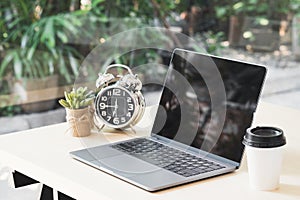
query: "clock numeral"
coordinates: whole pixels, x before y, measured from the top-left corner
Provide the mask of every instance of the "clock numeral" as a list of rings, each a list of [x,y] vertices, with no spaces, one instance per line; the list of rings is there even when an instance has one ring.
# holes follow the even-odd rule
[[[100,103],[100,109],[105,109],[106,105],[105,107],[105,103]]]
[[[107,90],[107,96],[111,96],[112,94],[113,93],[109,90],[108,92]]]
[[[127,97],[127,102],[132,102],[132,99],[129,97]]]
[[[125,117],[121,117],[121,123],[125,123],[126,121]]]
[[[128,104],[128,108],[129,112],[131,110],[133,110],[133,104]]]
[[[106,111],[102,111],[101,114],[102,116],[106,116],[106,114],[107,116]]]
[[[111,116],[107,116],[107,121],[109,122],[110,121],[112,117]]]
[[[113,89],[113,95],[120,96],[121,92],[121,90],[119,89]]]
[[[118,117],[115,117],[113,120],[114,125],[115,124],[119,124],[120,122]]]
[[[125,115],[128,117],[131,117],[131,112],[129,112]]]
[[[107,101],[107,96],[102,96],[101,99],[101,101]]]

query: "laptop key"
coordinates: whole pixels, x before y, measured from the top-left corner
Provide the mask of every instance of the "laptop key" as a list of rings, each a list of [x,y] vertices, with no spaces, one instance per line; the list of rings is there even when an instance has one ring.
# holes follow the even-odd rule
[[[208,172],[209,172],[214,170],[216,170],[211,168],[207,168],[203,171]]]
[[[216,170],[217,169],[221,169],[223,167],[221,166],[217,165],[213,165],[209,167]]]
[[[187,169],[183,170],[180,172],[180,173],[187,177],[190,176],[194,175],[199,174],[198,172],[193,170]]]
[[[157,160],[148,158],[141,155],[134,155],[134,157],[138,158],[151,164],[158,166],[160,164],[158,160],[157,162]]]

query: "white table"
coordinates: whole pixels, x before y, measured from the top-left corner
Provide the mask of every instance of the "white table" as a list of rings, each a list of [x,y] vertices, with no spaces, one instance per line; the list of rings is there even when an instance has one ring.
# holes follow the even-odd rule
[[[154,193],[150,193],[75,160],[69,156],[69,152],[75,150],[106,143],[112,141],[119,141],[133,136],[131,134],[117,133],[94,134],[85,138],[74,138],[65,132],[67,127],[65,123],[4,135],[0,137],[0,162],[5,164],[20,172],[41,182],[78,200],[117,199],[125,199],[150,200],[161,199],[165,200],[170,199],[174,200],[179,199],[201,199],[205,198],[214,199],[282,199],[300,199],[300,137],[299,124],[300,111],[265,103],[261,103],[257,111],[253,126],[258,125],[268,125],[281,127],[284,131],[287,138],[287,142],[282,174],[280,189],[273,191],[257,191],[250,189],[248,182],[248,176],[245,158],[240,169],[233,173],[200,181],[166,190]],[[146,135],[150,133],[146,130],[151,127],[151,121],[142,121],[145,127],[138,130],[138,135]],[[150,116],[146,116],[145,119],[150,118]]]

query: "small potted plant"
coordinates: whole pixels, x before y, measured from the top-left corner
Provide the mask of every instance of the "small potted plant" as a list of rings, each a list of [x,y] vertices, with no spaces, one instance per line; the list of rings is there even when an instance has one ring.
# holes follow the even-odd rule
[[[78,137],[82,137],[90,135],[92,126],[93,126],[93,117],[91,105],[95,96],[93,91],[88,91],[87,87],[80,87],[76,89],[74,87],[71,92],[64,92],[65,99],[60,99],[59,102],[62,106],[66,108],[66,118],[69,125],[69,129],[72,133],[73,136]]]

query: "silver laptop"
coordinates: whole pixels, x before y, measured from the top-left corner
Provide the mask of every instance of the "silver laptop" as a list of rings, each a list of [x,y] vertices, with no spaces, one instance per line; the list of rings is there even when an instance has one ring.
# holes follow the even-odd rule
[[[266,71],[265,67],[252,64],[194,52],[181,49],[175,49],[172,54],[170,64],[163,88],[159,105],[150,137],[137,138],[125,141],[103,145],[71,152],[72,157],[82,162],[137,186],[149,191],[155,191],[190,182],[231,172],[239,168],[244,148],[241,142],[247,128],[251,126],[252,121],[263,83]]]

